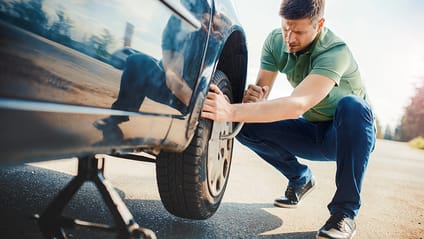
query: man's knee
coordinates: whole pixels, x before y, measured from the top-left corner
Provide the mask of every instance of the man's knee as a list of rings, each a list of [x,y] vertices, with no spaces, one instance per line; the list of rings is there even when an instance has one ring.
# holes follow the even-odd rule
[[[351,96],[346,96],[341,99],[338,104],[337,107],[336,111],[337,113],[346,114],[352,117],[358,116],[358,114],[371,113],[371,110],[367,102],[359,97],[350,95]]]
[[[156,60],[150,56],[147,55],[143,53],[139,53],[131,55],[127,58],[126,66],[131,68],[132,67],[142,68],[146,68],[146,64],[155,64]]]
[[[346,122],[350,122],[355,124],[361,122],[367,122],[371,124],[373,123],[373,114],[371,109],[368,103],[364,100],[356,96],[346,96],[340,100],[337,106],[335,117],[335,120],[340,123],[340,121]]]
[[[248,146],[255,143],[256,142],[260,141],[260,140],[256,134],[258,129],[254,126],[257,124],[252,124],[246,123],[238,134],[237,133],[236,139],[241,143],[244,145]]]
[[[238,134],[236,135],[236,139],[239,141],[243,144],[245,144],[245,140],[250,137],[247,135],[249,135],[248,130],[249,132],[249,128],[248,124],[244,124],[242,128]]]

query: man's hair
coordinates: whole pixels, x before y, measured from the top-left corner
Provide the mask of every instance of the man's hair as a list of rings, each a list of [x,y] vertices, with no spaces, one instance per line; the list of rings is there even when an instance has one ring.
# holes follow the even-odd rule
[[[315,24],[324,16],[324,12],[325,0],[282,0],[279,15],[284,18],[291,20],[295,20],[307,18],[310,19],[313,24]]]

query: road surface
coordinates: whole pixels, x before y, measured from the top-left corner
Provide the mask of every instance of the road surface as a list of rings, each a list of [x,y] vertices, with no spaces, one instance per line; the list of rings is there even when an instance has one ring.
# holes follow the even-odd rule
[[[169,214],[162,206],[156,186],[154,164],[124,160],[108,159],[106,167],[106,176],[116,188],[139,224],[155,231],[159,239],[168,238],[200,239],[207,238],[314,238],[316,230],[320,228],[329,215],[326,206],[331,199],[334,192],[335,163],[329,162],[305,162],[311,166],[318,183],[316,189],[308,195],[298,209],[287,209],[277,208],[272,205],[274,198],[282,194],[286,186],[286,180],[248,149],[236,143],[230,179],[223,201],[218,211],[212,218],[202,221],[195,221],[177,218]],[[363,187],[363,205],[357,218],[358,231],[355,238],[412,238],[417,239],[424,238],[424,151],[411,149],[407,144],[379,140],[370,160]],[[34,221],[29,220],[30,215],[41,212],[57,193],[71,178],[75,171],[76,159],[47,162],[18,166],[0,168],[0,238],[42,238]],[[87,183],[75,197],[65,211],[66,215],[76,216],[80,219],[91,220],[99,222],[110,222],[110,217],[95,188]],[[88,232],[83,231],[73,235],[81,235],[87,238],[114,238],[107,234]]]

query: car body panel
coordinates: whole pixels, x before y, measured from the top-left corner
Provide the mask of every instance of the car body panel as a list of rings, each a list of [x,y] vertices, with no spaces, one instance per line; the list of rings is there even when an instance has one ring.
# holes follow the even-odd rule
[[[1,162],[18,162],[41,160],[98,153],[109,153],[121,150],[161,150],[182,151],[189,143],[197,124],[209,82],[215,69],[222,68],[232,75],[236,101],[240,102],[244,88],[247,57],[244,33],[235,15],[231,1],[156,0],[112,2],[72,1],[64,5],[62,1],[52,0],[34,0],[30,1],[5,1],[0,4],[0,65],[1,69],[0,92],[0,146]],[[111,64],[112,53],[125,48],[133,49],[136,54],[132,59],[148,59],[137,72],[137,77],[148,83],[148,87],[130,86],[129,100],[140,94],[145,96],[136,107],[115,106],[122,93],[125,65],[122,71]],[[188,105],[182,104],[174,92],[165,87],[165,70],[170,68],[184,74],[184,80],[192,92],[186,94]],[[233,44],[240,45],[243,61],[232,66],[221,66],[223,51],[234,48],[226,43],[233,38]],[[108,131],[100,130],[95,122],[109,117],[125,117],[117,128],[122,137],[118,139]],[[164,51],[182,52],[185,64],[164,63]],[[149,74],[153,68],[157,71]]]

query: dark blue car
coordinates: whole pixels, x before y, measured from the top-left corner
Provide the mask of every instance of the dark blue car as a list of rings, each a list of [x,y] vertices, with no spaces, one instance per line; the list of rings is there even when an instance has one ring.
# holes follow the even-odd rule
[[[35,0],[23,1],[0,1],[0,161],[1,165],[75,157],[79,159],[79,175],[58,196],[40,217],[39,224],[46,236],[59,235],[62,225],[52,229],[48,224],[62,217],[60,213],[69,197],[73,195],[81,183],[88,180],[95,181],[105,200],[116,201],[111,188],[104,189],[103,166],[96,166],[99,160],[105,163],[98,155],[107,154],[128,159],[150,161],[156,164],[157,181],[161,199],[167,210],[177,216],[194,219],[206,219],[215,213],[222,199],[228,179],[232,157],[234,129],[239,125],[232,123],[216,123],[199,117],[210,83],[218,84],[230,102],[241,102],[246,82],[247,53],[245,34],[237,19],[232,2],[228,0],[167,0],[83,1]],[[122,225],[128,229],[133,224],[123,212],[118,212]],[[131,53],[117,60],[116,53],[123,49],[131,49]]]

